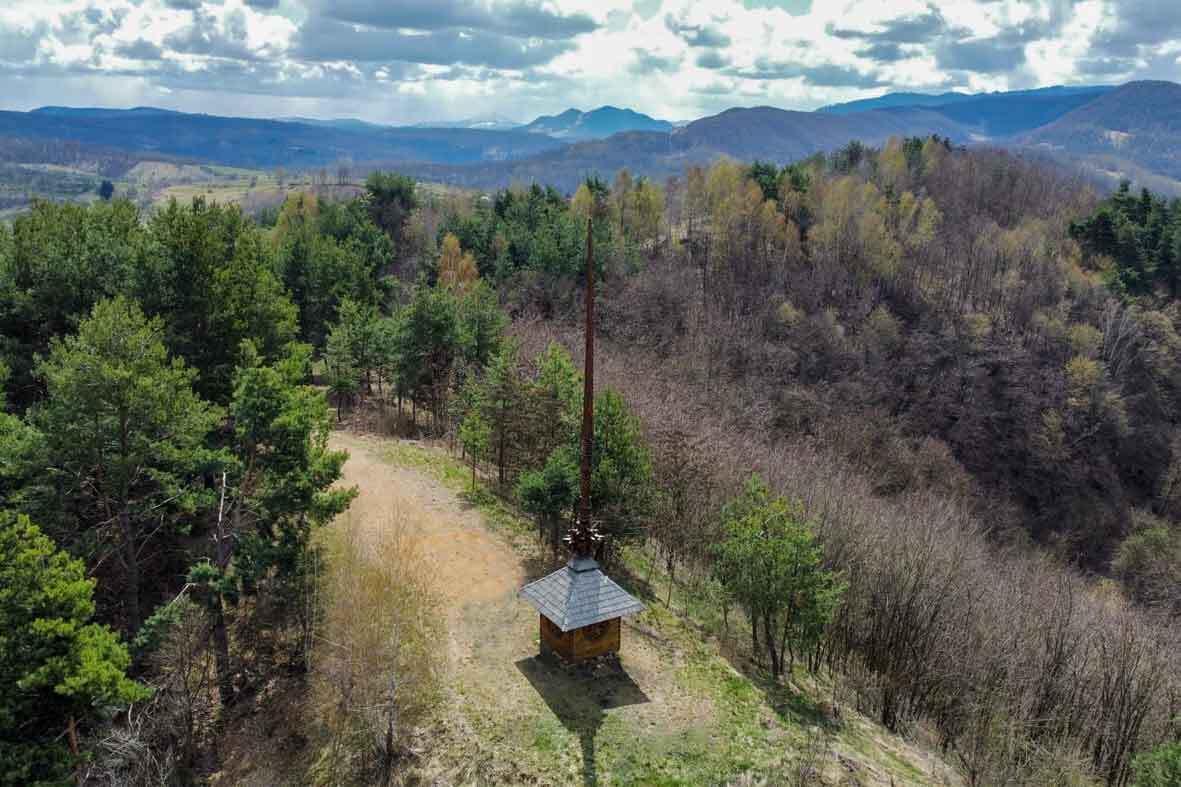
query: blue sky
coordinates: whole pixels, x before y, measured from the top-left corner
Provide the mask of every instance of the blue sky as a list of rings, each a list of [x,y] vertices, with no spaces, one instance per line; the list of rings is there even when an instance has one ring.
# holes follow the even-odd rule
[[[523,120],[569,107],[628,106],[670,120],[698,117],[732,106],[769,105],[799,110],[899,89],[920,91],[1017,89],[1059,84],[1115,83],[1142,78],[1181,80],[1181,0],[787,0],[6,0],[0,8],[0,106],[23,110],[46,104],[117,106],[152,105],[221,115],[357,117],[378,122],[412,122],[495,116]]]

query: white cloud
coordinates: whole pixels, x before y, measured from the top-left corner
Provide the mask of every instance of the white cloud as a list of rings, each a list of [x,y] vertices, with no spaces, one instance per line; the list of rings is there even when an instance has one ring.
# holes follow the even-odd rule
[[[736,105],[756,103],[803,109],[891,90],[1001,89],[1065,83],[1109,82],[1175,71],[1181,34],[1181,3],[1153,2],[1131,10],[1119,0],[644,0],[206,0],[7,0],[0,9],[0,78],[5,80],[4,108],[21,109],[49,103],[157,103],[174,108],[217,113],[350,115],[391,123],[495,114],[525,118],[574,106],[622,105],[675,120]]]

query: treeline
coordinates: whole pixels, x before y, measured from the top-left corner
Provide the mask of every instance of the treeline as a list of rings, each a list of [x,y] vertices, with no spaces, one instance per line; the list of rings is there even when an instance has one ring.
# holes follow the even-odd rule
[[[83,206],[40,202],[0,232],[0,538],[5,586],[0,603],[6,634],[0,645],[0,671],[6,683],[0,706],[0,784],[56,782],[85,770],[86,778],[147,783],[185,781],[214,764],[215,741],[233,705],[267,686],[280,669],[306,671],[317,624],[319,559],[313,532],[348,507],[353,492],[336,486],[346,456],[327,447],[333,417],[324,393],[312,386],[314,365],[330,351],[330,328],[359,312],[385,308],[403,293],[390,279],[415,195],[414,183],[379,173],[362,199],[336,205],[301,196],[289,200],[271,228],[257,226],[237,209],[196,200],[143,215],[125,200]],[[140,703],[136,713],[112,727],[108,721],[130,702]]]
[[[1104,274],[1105,281],[1114,292],[1135,295],[1149,295],[1160,289],[1171,298],[1178,298],[1181,285],[1181,199],[1166,200],[1143,189],[1139,196],[1131,195],[1129,182],[1123,181],[1113,196],[1103,202],[1093,215],[1070,223],[1070,234],[1094,259],[1092,264]]]

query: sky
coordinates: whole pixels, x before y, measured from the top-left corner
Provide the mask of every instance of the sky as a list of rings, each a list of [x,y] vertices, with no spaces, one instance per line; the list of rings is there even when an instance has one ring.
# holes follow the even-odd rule
[[[0,108],[23,110],[45,105],[129,107],[152,106],[222,115],[261,116],[353,117],[386,124],[496,117],[520,122],[573,107],[625,106],[668,120],[689,120],[736,106],[766,105],[799,110],[900,90],[926,92],[1022,89],[1060,84],[1113,84],[1145,78],[1181,81],[1181,0],[610,0],[0,0]]]

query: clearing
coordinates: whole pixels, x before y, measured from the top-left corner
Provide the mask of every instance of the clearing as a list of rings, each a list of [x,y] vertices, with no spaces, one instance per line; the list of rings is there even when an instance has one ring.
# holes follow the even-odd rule
[[[586,674],[537,661],[538,619],[533,609],[515,595],[521,585],[557,566],[536,544],[530,525],[486,491],[471,492],[469,472],[443,450],[410,441],[337,433],[332,446],[350,451],[344,482],[360,489],[350,515],[372,528],[390,520],[391,505],[420,506],[421,539],[444,601],[449,640],[445,703],[431,731],[424,770],[439,784],[785,784],[798,784],[803,773],[821,773],[824,784],[888,785],[958,783],[948,767],[929,753],[885,732],[849,709],[839,722],[828,719],[817,702],[823,691],[798,675],[795,681],[807,688],[776,687],[740,674],[723,656],[718,643],[666,609],[639,579],[615,576],[647,602],[648,610],[624,622],[621,674]]]

